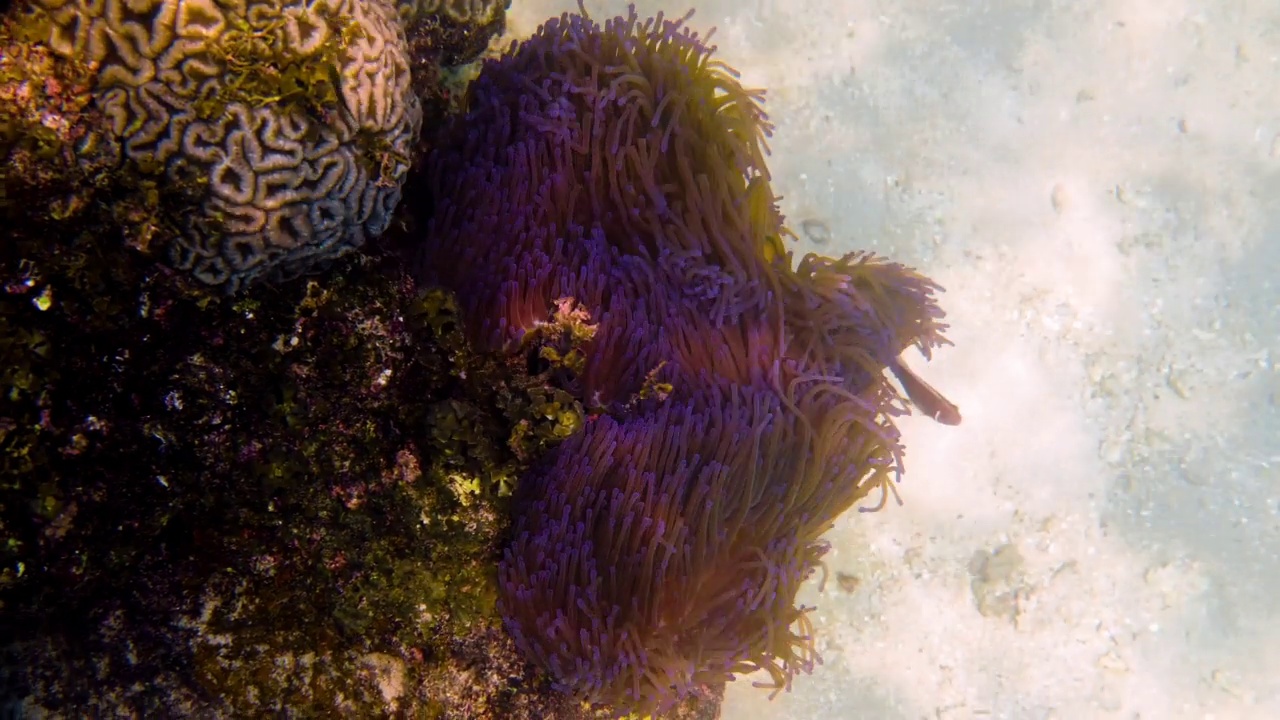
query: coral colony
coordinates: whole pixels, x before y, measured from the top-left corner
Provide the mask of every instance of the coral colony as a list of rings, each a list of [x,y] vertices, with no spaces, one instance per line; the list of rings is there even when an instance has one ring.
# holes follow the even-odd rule
[[[162,169],[169,182],[207,181],[199,208],[170,246],[171,263],[204,283],[234,290],[260,276],[275,280],[296,275],[320,261],[343,253],[384,232],[398,201],[422,115],[410,85],[410,66],[404,32],[392,0],[251,0],[229,3],[212,0],[69,2],[62,0],[30,0],[46,15],[47,45],[54,53],[98,65],[95,98],[126,158]],[[375,150],[381,150],[379,162],[369,161]]]
[[[837,260],[806,256],[794,270],[779,240],[786,232],[769,188],[763,142],[769,131],[758,94],[743,89],[683,20],[639,20],[634,12],[601,25],[580,14],[549,21],[533,37],[487,64],[470,89],[470,111],[456,122],[428,163],[437,210],[419,259],[422,277],[456,291],[476,342],[491,348],[517,350],[568,305],[575,305],[596,325],[582,365],[569,381],[582,402],[599,414],[522,480],[511,539],[499,569],[500,611],[520,650],[550,673],[559,687],[585,700],[643,713],[662,712],[698,687],[764,668],[778,689],[816,661],[804,609],[793,606],[796,592],[824,552],[820,537],[836,517],[873,490],[890,491],[902,454],[890,417],[899,412],[899,398],[884,376],[886,368],[914,381],[895,358],[910,345],[927,352],[942,341],[934,284],[902,267],[860,253]],[[917,380],[911,389],[949,421],[959,421],[952,407]]]
[[[870,253],[794,258],[765,161],[770,128],[759,91],[747,90],[684,18],[565,14],[487,61],[460,97],[447,84],[502,26],[502,0],[27,0],[9,9],[0,27],[0,213],[13,223],[0,253],[0,610],[0,710],[42,709],[63,716],[590,718],[609,716],[714,717],[717,688],[743,674],[764,670],[776,692],[820,661],[799,588],[821,563],[824,534],[847,509],[878,510],[895,491],[905,454],[893,421],[912,406],[943,423],[959,423],[959,410],[899,362],[908,347],[928,355],[946,340],[934,282]],[[333,269],[331,262],[385,232],[391,239]]]

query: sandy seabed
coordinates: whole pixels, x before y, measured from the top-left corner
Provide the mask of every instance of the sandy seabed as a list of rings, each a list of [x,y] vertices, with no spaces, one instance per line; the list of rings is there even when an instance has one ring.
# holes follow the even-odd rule
[[[690,25],[716,29],[717,56],[741,70],[744,84],[768,89],[774,183],[802,254],[869,248],[917,267],[943,284],[954,346],[913,367],[961,406],[965,423],[954,429],[917,417],[901,421],[908,453],[902,507],[843,517],[830,533],[829,580],[807,585],[799,601],[811,606],[823,665],[771,701],[745,677],[730,686],[724,720],[1155,718],[1280,719],[1280,68],[1280,3],[1260,0],[974,0],[702,0]],[[528,35],[543,19],[577,7],[576,0],[513,0],[511,34]],[[636,3],[640,14],[682,15],[693,1]],[[625,11],[626,3],[592,1],[585,8],[600,19]]]

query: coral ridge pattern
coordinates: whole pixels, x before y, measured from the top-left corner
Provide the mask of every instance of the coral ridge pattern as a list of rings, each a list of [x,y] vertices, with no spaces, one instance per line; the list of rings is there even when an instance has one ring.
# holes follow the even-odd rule
[[[198,205],[169,249],[171,262],[201,282],[234,291],[259,277],[288,278],[344,253],[386,230],[398,201],[422,115],[412,90],[405,34],[392,0],[32,0],[45,32],[44,39],[56,54],[93,63],[98,69],[94,95],[126,157],[146,165],[173,182],[199,181]]]

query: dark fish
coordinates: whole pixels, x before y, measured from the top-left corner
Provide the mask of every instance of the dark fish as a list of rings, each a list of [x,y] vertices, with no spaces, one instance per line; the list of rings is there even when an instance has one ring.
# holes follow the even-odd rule
[[[898,359],[888,366],[902,386],[908,398],[918,409],[938,422],[947,425],[958,425],[962,419],[958,406],[948,400],[938,391],[905,366]]]

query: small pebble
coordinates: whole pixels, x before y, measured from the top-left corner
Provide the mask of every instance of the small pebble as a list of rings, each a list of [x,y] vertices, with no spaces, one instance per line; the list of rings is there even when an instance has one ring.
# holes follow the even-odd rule
[[[831,239],[831,231],[825,222],[815,219],[807,219],[802,221],[801,225],[801,229],[806,238],[810,241],[816,244],[821,245],[828,243]]]
[[[840,589],[847,593],[852,593],[856,591],[860,585],[860,581],[857,576],[843,572],[837,572],[837,582]]]

